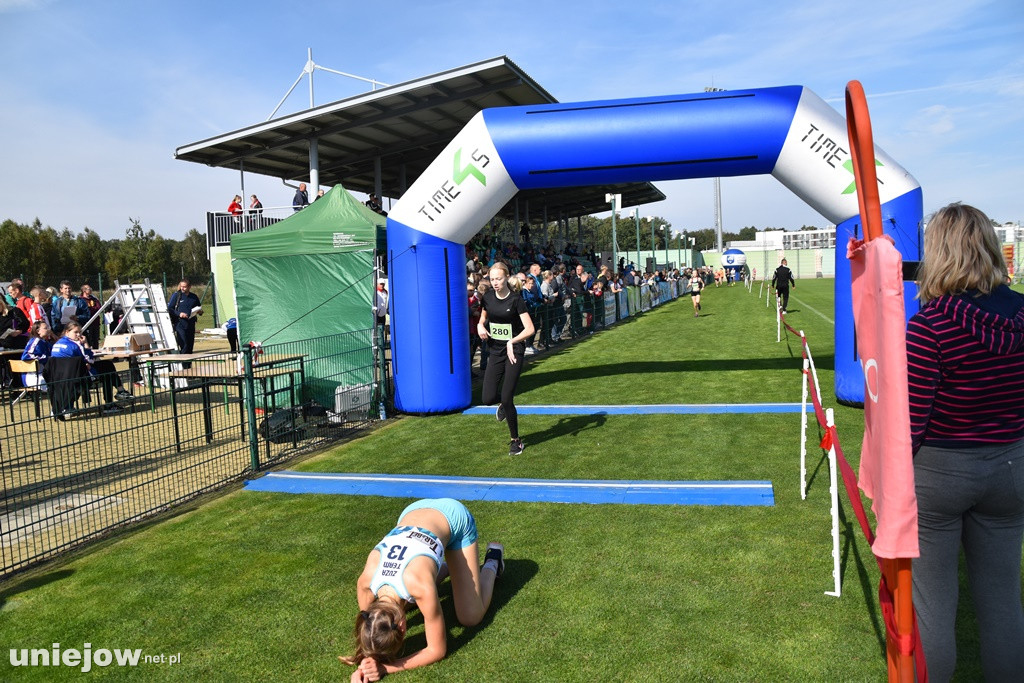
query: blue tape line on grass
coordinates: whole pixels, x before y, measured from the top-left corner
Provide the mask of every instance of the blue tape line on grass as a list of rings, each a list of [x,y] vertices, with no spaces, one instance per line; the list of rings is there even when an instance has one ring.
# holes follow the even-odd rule
[[[446,476],[328,473],[313,473],[281,471],[245,483],[246,490],[268,492],[338,494],[411,498],[451,497],[462,500],[479,500],[513,502],[544,502],[608,504],[774,506],[773,487],[771,481],[657,481],[502,479]]]
[[[757,404],[671,404],[649,405],[516,405],[516,409],[519,414],[570,415],[625,415],[648,414],[725,414],[748,413],[801,413],[801,403],[759,403]],[[461,413],[465,415],[494,415],[495,406],[478,405],[470,407]],[[813,405],[807,404],[807,412],[813,412]]]

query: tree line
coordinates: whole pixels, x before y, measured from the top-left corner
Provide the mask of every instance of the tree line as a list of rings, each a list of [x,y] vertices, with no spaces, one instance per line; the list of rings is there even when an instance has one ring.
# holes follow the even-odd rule
[[[186,276],[201,282],[206,281],[210,272],[205,236],[195,229],[189,230],[182,240],[169,239],[143,227],[139,218],[130,218],[124,239],[104,239],[88,227],[77,233],[66,227],[59,231],[49,226],[44,227],[38,218],[27,226],[9,219],[0,224],[0,279],[23,278],[29,287],[35,284],[56,285],[48,279],[60,277],[94,278],[101,273],[105,284],[114,280],[138,282],[146,277],[158,282],[164,273],[174,277]],[[74,282],[75,288],[83,283]]]

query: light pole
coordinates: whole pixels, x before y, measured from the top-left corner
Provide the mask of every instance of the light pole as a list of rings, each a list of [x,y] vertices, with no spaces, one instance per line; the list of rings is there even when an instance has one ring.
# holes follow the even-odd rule
[[[639,267],[640,259],[640,224],[639,209],[640,208],[636,207],[634,213],[636,229],[637,267]]]
[[[670,230],[671,224],[667,222],[664,226],[665,234],[665,243],[666,258],[665,269],[667,274],[669,263],[669,244]]]
[[[612,206],[612,226],[613,254],[612,265],[613,271],[617,273],[618,266],[617,247],[617,237],[616,226],[617,212],[621,202],[621,194],[606,194],[606,202],[610,202]]]
[[[652,273],[656,268],[656,252],[655,233],[654,216],[646,216],[645,219],[650,223],[651,229],[651,237],[652,267]]]

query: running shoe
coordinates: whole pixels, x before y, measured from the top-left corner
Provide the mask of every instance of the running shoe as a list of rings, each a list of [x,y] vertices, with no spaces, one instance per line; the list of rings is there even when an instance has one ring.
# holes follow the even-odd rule
[[[521,439],[517,438],[518,439],[512,439],[510,443],[509,452],[509,456],[517,456],[523,453],[525,447]]]
[[[485,554],[484,565],[492,559],[496,561],[496,578],[500,578],[502,576],[504,569],[504,561],[503,557],[504,553],[504,546],[498,543],[489,543]]]
[[[505,410],[502,404],[498,404],[495,415],[498,422],[503,422],[506,418]]]

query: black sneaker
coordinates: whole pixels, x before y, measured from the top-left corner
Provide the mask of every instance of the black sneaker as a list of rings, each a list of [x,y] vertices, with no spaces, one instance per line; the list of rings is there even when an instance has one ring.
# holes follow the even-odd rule
[[[502,404],[498,404],[495,415],[498,422],[503,422],[506,418],[505,410]]]
[[[124,410],[121,406],[114,404],[108,404],[101,409],[101,413],[104,415],[111,415],[118,414],[124,412]]]
[[[509,456],[517,456],[521,454],[526,449],[521,439],[517,438],[518,439],[512,439],[510,443],[509,452]]]
[[[489,543],[485,554],[484,565],[490,560],[495,560],[497,564],[496,574],[496,578],[500,578],[502,576],[504,569],[504,559],[503,561],[504,547],[498,543]]]

